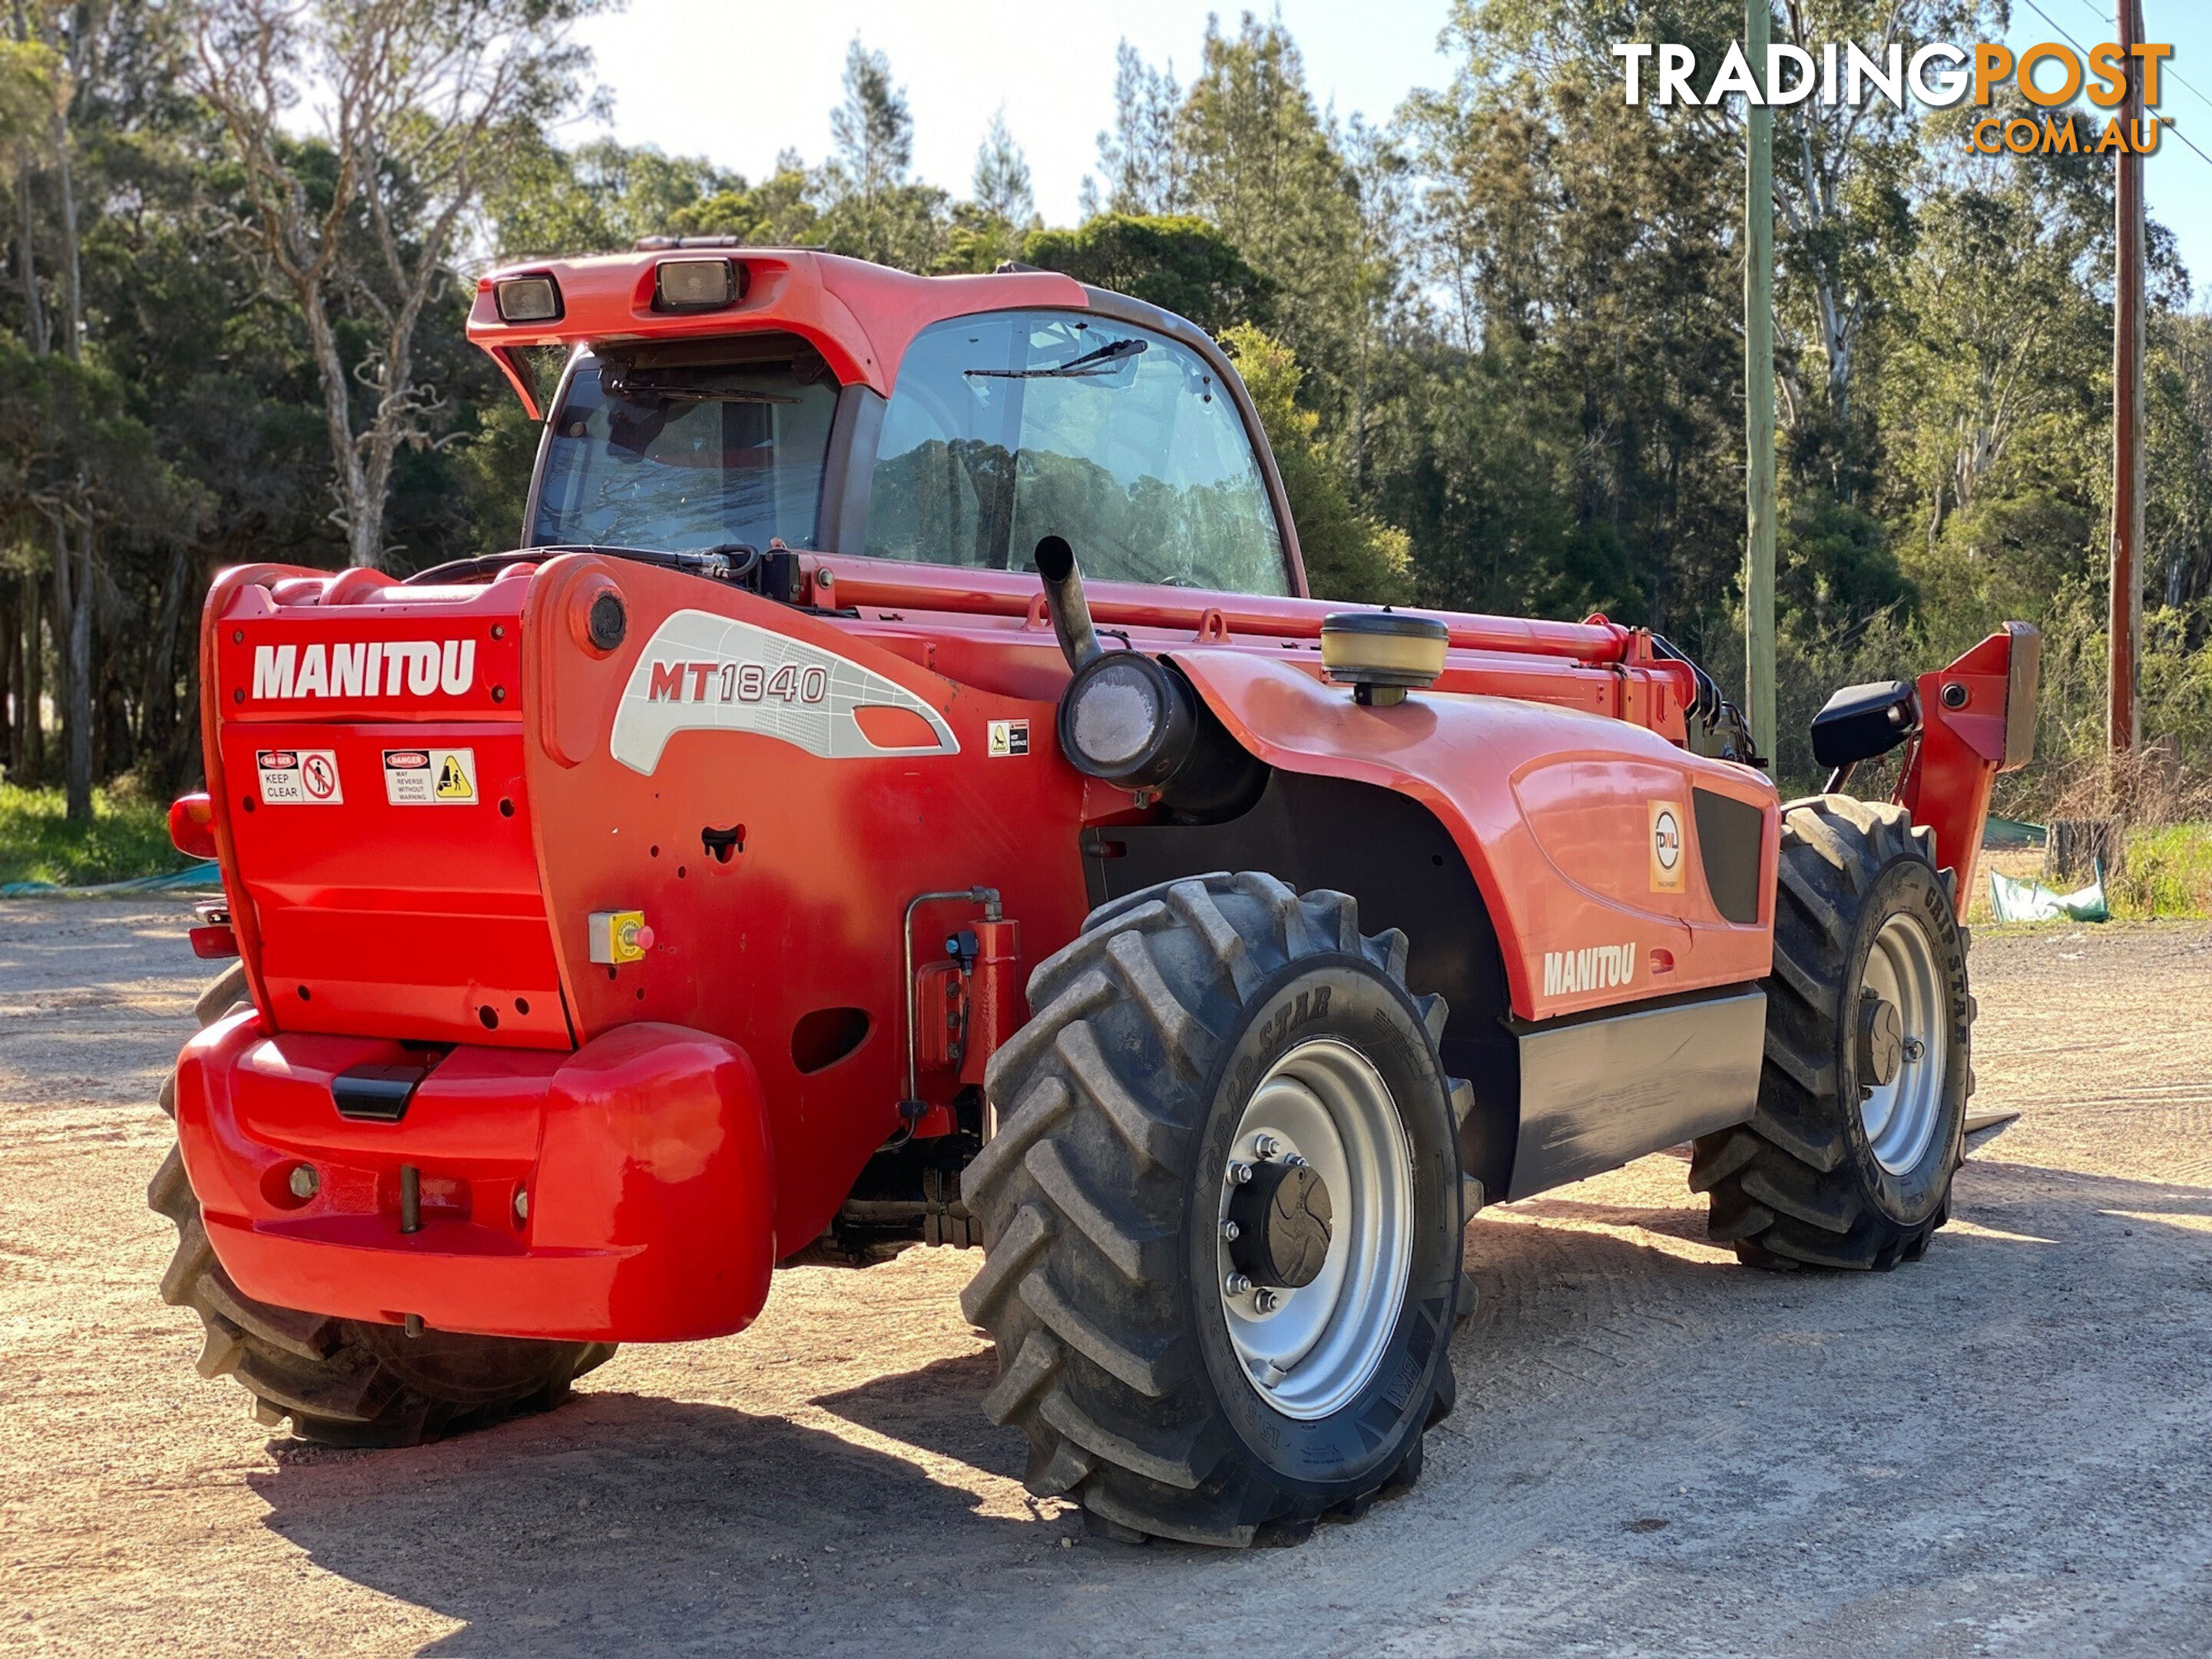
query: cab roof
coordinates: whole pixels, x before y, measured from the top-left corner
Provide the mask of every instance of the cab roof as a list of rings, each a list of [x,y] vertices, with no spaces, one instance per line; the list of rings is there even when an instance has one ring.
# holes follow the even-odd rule
[[[497,361],[534,419],[541,415],[532,375],[519,355],[528,348],[696,337],[770,330],[797,334],[815,346],[841,384],[863,384],[887,398],[907,348],[922,330],[945,319],[1009,308],[1091,308],[1095,291],[1062,273],[1032,270],[971,276],[919,276],[868,262],[806,249],[745,246],[685,240],[622,254],[534,261],[501,267],[480,277],[467,325],[468,337]],[[732,265],[734,299],[695,309],[672,309],[662,302],[659,269],[664,264],[721,260]],[[550,278],[554,290],[553,315],[543,320],[507,322],[501,315],[501,285],[534,278]]]

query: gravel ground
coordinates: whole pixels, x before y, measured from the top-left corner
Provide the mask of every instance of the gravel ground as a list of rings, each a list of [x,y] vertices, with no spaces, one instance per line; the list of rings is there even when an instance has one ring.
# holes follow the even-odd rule
[[[184,947],[182,909],[93,902],[0,904],[0,1652],[116,1654],[2179,1654],[2212,1650],[2212,927],[2171,923],[1982,936],[1975,947],[1980,1108],[2023,1114],[1961,1171],[1952,1224],[1921,1265],[1869,1277],[1757,1274],[1705,1243],[1680,1158],[1666,1155],[1480,1218],[1468,1236],[1483,1309],[1457,1344],[1461,1410],[1435,1434],[1419,1490],[1297,1550],[1235,1554],[1093,1542],[1065,1506],[1024,1494],[1018,1437],[985,1424],[976,1406],[993,1367],[954,1303],[974,1255],[921,1249],[867,1273],[806,1268],[781,1275],[763,1321],[743,1337],[686,1347],[626,1349],[559,1412],[422,1450],[361,1455],[301,1449],[253,1426],[236,1386],[196,1377],[197,1322],[154,1295],[173,1236],[142,1199],[169,1134],[152,1101],[205,974]]]

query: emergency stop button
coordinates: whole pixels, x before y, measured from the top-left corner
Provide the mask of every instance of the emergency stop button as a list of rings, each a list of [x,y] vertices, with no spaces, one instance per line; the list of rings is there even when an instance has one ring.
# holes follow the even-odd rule
[[[654,942],[653,930],[647,925],[642,910],[597,911],[589,914],[590,960],[596,964],[615,965],[641,961]]]

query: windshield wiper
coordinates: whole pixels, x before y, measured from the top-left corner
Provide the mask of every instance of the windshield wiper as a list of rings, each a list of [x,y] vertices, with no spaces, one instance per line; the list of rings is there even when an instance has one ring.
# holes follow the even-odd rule
[[[1101,376],[1115,372],[1123,361],[1147,349],[1148,342],[1133,337],[1116,340],[1059,365],[1024,369],[997,369],[975,368],[963,371],[965,376],[1018,380],[1045,378],[1084,378]]]
[[[760,564],[760,553],[749,544],[726,542],[698,550],[649,550],[619,544],[566,543],[544,544],[507,553],[466,558],[426,568],[404,579],[401,585],[436,585],[489,575],[516,563],[539,562],[564,553],[593,553],[726,580],[742,581]]]

